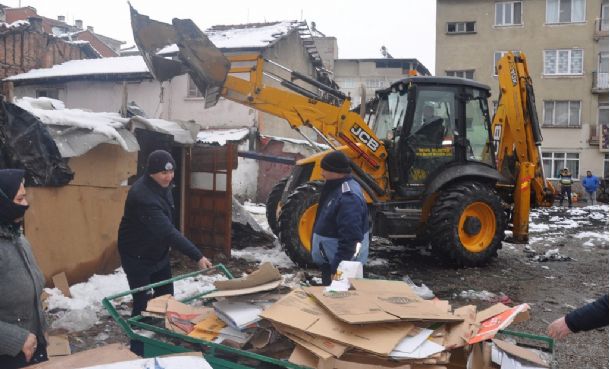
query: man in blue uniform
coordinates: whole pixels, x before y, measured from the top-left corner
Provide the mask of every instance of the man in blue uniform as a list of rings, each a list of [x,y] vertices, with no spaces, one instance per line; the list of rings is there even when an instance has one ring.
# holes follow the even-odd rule
[[[322,281],[324,285],[329,285],[341,261],[350,260],[360,261],[364,265],[367,261],[369,249],[369,231],[368,208],[360,186],[350,175],[351,171],[350,162],[346,155],[339,151],[333,151],[325,156],[321,162],[322,175],[326,180],[321,192],[312,241],[312,258],[315,263],[320,266],[322,273]]]
[[[172,278],[169,256],[170,247],[174,247],[197,263],[200,269],[212,267],[210,262],[193,243],[177,230],[173,222],[174,204],[171,191],[174,174],[175,162],[171,155],[163,150],[155,150],[149,156],[147,162],[147,173],[137,180],[129,190],[125,204],[124,213],[118,230],[118,247],[122,265],[127,277],[130,288],[133,289]],[[137,316],[145,309],[150,296],[145,292],[133,293],[132,316]],[[154,289],[155,297],[175,293],[171,283]],[[142,342],[132,341],[131,351],[142,356]]]

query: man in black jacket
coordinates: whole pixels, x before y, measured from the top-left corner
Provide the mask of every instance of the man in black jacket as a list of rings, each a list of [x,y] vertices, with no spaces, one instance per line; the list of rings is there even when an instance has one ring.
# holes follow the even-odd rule
[[[607,293],[595,301],[579,308],[552,322],[548,327],[548,335],[555,339],[562,339],[572,333],[576,333],[582,331],[586,331],[607,326],[609,323],[609,307],[608,303],[609,297]]]
[[[201,269],[212,267],[211,263],[196,246],[177,230],[173,223],[174,204],[171,189],[174,174],[175,162],[171,155],[163,150],[156,150],[149,155],[147,162],[147,173],[137,180],[130,189],[125,204],[124,213],[118,230],[118,246],[123,268],[127,276],[128,282],[131,289],[172,278],[169,258],[170,247],[174,247],[196,262]],[[145,309],[149,298],[147,292],[133,293],[133,303],[132,316],[137,316]],[[167,294],[173,294],[173,283],[153,289],[155,297]],[[141,344],[132,342],[132,351],[141,355]]]

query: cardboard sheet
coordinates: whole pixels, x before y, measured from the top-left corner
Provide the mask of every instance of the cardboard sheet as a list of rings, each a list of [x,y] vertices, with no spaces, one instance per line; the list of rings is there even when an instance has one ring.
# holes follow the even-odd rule
[[[476,317],[476,323],[480,323],[492,317],[502,313],[505,311],[510,309],[510,307],[505,305],[501,303],[498,303],[488,308],[481,311],[477,312]]]
[[[455,310],[454,314],[463,318],[463,322],[458,323],[448,324],[448,332],[445,338],[443,345],[449,348],[455,348],[465,346],[468,342],[469,339],[477,333],[479,326],[476,322],[477,313],[475,305],[467,305]]]
[[[273,266],[270,262],[265,262],[256,270],[245,277],[222,281],[215,281],[214,284],[217,289],[218,290],[204,296],[204,298],[211,298],[244,295],[275,289],[281,285],[282,278],[278,269]]]
[[[262,313],[261,316],[273,322],[278,323],[347,345],[357,347],[365,351],[387,356],[398,343],[403,338],[415,327],[412,323],[404,322],[391,324],[359,325],[351,325],[340,321],[322,308],[302,290],[294,290]]]
[[[549,364],[545,361],[538,355],[530,350],[527,349],[508,342],[497,339],[493,339],[492,342],[501,350],[510,355],[514,356],[518,358],[534,364],[539,367],[549,368]]]
[[[416,299],[409,295],[393,289],[396,283],[378,283],[377,290],[359,290],[356,281],[352,285],[357,289],[343,292],[325,291],[324,287],[308,287],[304,290],[314,297],[337,318],[347,323],[354,324],[361,324],[385,322],[394,322],[402,320],[412,321],[419,320],[456,322],[464,319],[449,313],[444,306],[429,300]]]
[[[486,320],[482,322],[478,331],[467,343],[472,344],[493,338],[498,331],[505,328],[517,320],[520,321],[529,317],[529,305],[525,304],[521,304],[507,310],[500,314]]]
[[[212,312],[205,318],[195,325],[193,330],[188,334],[189,336],[208,341],[215,339],[220,333],[222,329],[226,327],[226,325],[223,321],[218,318],[214,312]]]
[[[139,359],[139,357],[130,351],[129,347],[116,343],[89,350],[83,351],[67,356],[51,357],[49,361],[31,366],[27,369],[56,369],[79,368],[87,366],[106,364],[130,360]]]
[[[62,273],[57,274],[52,277],[52,279],[54,286],[60,290],[65,297],[72,297],[69,289],[69,285],[66,274],[65,272],[60,272]]]
[[[283,325],[275,323],[274,325],[279,332],[284,333],[289,333],[329,353],[335,357],[341,357],[345,352],[348,348],[348,346],[328,339],[323,337],[313,335],[306,332],[302,331]]]
[[[48,339],[47,353],[49,357],[58,356],[65,356],[71,354],[71,350],[68,339],[67,335],[56,335],[54,336],[49,336]]]

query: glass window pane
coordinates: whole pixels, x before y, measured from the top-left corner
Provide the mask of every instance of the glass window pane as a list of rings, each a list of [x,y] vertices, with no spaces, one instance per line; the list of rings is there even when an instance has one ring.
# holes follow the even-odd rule
[[[559,178],[559,171],[565,167],[565,161],[562,157],[561,159],[556,158],[554,159],[553,160],[553,164],[554,178]]]
[[[569,115],[568,114],[568,102],[562,101],[564,102],[560,102],[558,101],[556,102],[555,103],[555,124],[558,125],[562,125],[567,126],[568,122]]]
[[[454,23],[448,23],[447,28],[447,32],[451,33],[456,32],[456,24]]]
[[[473,32],[475,31],[474,27],[475,29],[475,22],[468,22],[466,25],[466,31],[469,32]]]
[[[470,79],[474,79],[474,71],[472,70],[468,70],[470,71],[465,71],[465,78]]]
[[[545,101],[544,104],[544,123],[545,125],[549,125],[553,124],[553,120],[554,102],[552,101]]]
[[[585,7],[585,0],[572,0],[571,17],[571,21],[574,22],[582,22],[586,19],[584,19]]]
[[[513,20],[513,24],[521,24],[521,4],[520,2],[516,2],[515,4],[514,2],[514,7],[513,9],[514,13]]]
[[[559,0],[547,0],[546,9],[546,19],[548,23],[557,23],[558,21],[558,12]]]
[[[566,155],[568,159],[577,159],[579,158],[579,154],[577,153],[567,153]]]
[[[567,160],[566,162],[566,166],[570,171],[572,175],[572,178],[579,178],[579,161],[577,160]]]
[[[583,70],[583,51],[581,50],[572,50],[571,53],[571,69],[570,73],[577,74],[581,74]]]
[[[578,101],[571,101],[569,104],[570,112],[569,125],[572,126],[579,126],[580,124],[580,102]]]
[[[556,64],[557,60],[556,55],[556,50],[546,50],[544,54],[545,58],[544,63],[544,73],[547,74],[555,74],[556,72]]]
[[[572,0],[560,0],[559,19],[560,22],[570,22],[571,20],[571,4]]]
[[[569,71],[569,51],[567,50],[558,50],[557,55],[558,53],[558,62],[557,73],[560,74],[567,74]]]
[[[503,14],[502,9],[503,11],[503,4],[501,3],[496,3],[495,6],[495,24],[498,25],[502,25]]]
[[[606,126],[609,122],[609,111],[607,106],[605,107],[599,107],[598,110],[598,123],[601,124],[606,124]]]
[[[551,161],[551,160],[546,159],[548,160],[543,160],[543,162],[544,172],[545,172],[547,176],[549,176],[553,177]]]

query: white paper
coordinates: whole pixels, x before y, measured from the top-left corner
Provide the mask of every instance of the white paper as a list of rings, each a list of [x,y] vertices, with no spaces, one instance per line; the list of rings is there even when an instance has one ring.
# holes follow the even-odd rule
[[[399,351],[405,353],[410,353],[416,350],[419,346],[423,344],[433,332],[433,330],[427,329],[421,329],[416,335],[412,336],[408,336],[401,340],[393,350],[394,351]]]
[[[175,356],[173,357],[141,359],[140,359],[100,365],[86,367],[81,369],[131,369],[154,368],[160,367],[166,369],[182,369],[186,368],[199,369],[213,369],[203,357],[195,356]]]
[[[406,338],[402,340],[390,354],[391,357],[399,359],[401,358],[422,359],[438,353],[444,351],[445,347],[427,339],[433,331],[426,329],[422,329],[422,331],[415,336]],[[421,343],[415,347],[416,342],[420,342]],[[403,350],[413,350],[411,351],[401,351]],[[422,343],[422,337],[424,338]]]
[[[492,345],[492,361],[497,364],[501,365],[501,369],[548,369],[548,368],[537,366],[528,362],[524,360],[520,360],[506,353],[499,349],[494,345]]]
[[[235,302],[228,300],[221,301],[218,301],[213,303],[214,308],[219,318],[229,325],[240,330],[251,324],[260,320],[259,314],[262,313],[263,309],[256,305],[243,302]]]

